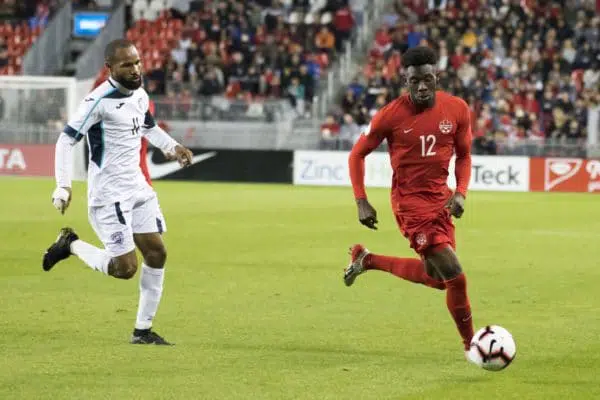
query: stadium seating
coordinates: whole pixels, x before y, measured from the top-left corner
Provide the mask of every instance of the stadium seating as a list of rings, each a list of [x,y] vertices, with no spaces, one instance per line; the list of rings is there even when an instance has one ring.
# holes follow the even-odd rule
[[[38,37],[50,18],[51,13],[55,10],[56,4],[50,1],[38,1],[37,5],[33,4],[28,9],[24,8],[30,5],[12,3],[11,7],[6,4],[1,5],[5,8],[9,8],[2,10],[3,17],[0,23],[0,75],[10,75],[19,74],[22,67],[23,57],[28,49]]]
[[[313,9],[304,5],[319,2],[293,1],[287,9],[277,0],[269,7],[260,6],[265,1],[203,1],[183,16],[170,7],[173,2],[165,0],[135,0],[132,6],[133,24],[126,34],[137,46],[142,55],[146,73],[146,87],[151,95],[165,95],[175,101],[183,95],[209,96],[217,94],[241,101],[286,98],[303,114],[313,97],[316,83],[323,69],[328,67],[345,41],[351,37],[354,20],[346,0],[323,2],[325,8]]]
[[[581,2],[576,10],[555,1],[550,8],[527,1],[445,1],[397,0],[383,16],[384,23],[377,32],[362,71],[347,88],[338,107],[322,126],[322,147],[346,147],[358,137],[355,126],[365,126],[376,111],[404,90],[399,75],[402,63],[401,54],[409,48],[420,44],[433,47],[439,54],[440,83],[443,88],[466,99],[472,110],[472,121],[475,140],[474,151],[481,153],[514,153],[516,144],[524,142],[535,144],[553,142],[580,148],[585,144],[587,107],[599,103],[600,59],[598,40],[600,36],[600,19],[593,8],[594,2]],[[339,132],[339,140],[332,140],[332,119],[336,125],[333,130]],[[344,132],[353,132],[351,137],[344,136]],[[545,23],[539,23],[541,15]]]

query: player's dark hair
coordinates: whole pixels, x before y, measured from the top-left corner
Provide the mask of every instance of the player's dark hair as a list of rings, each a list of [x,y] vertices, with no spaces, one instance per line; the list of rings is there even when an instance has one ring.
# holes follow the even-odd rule
[[[113,60],[116,53],[118,49],[125,48],[135,45],[132,41],[125,39],[117,39],[112,41],[106,46],[104,54],[105,61],[109,63]]]
[[[403,67],[407,68],[411,66],[417,67],[424,65],[437,65],[437,55],[435,51],[431,48],[426,46],[418,46],[409,49],[403,54],[402,59],[402,63]]]

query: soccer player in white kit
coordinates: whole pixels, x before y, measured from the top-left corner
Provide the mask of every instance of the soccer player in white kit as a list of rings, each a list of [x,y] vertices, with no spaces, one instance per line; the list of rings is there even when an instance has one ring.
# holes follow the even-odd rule
[[[48,248],[43,258],[43,269],[48,272],[57,263],[73,254],[77,256],[90,268],[120,279],[132,279],[138,268],[136,245],[143,257],[140,281],[140,295],[137,316],[131,344],[171,344],[150,329],[162,295],[166,251],[161,235],[167,229],[155,191],[146,181],[140,168],[140,149],[142,135],[166,154],[176,157],[182,166],[190,165],[193,154],[157,126],[149,109],[149,97],[142,87],[141,61],[136,48],[129,40],[118,39],[108,44],[105,51],[106,66],[110,69],[110,78],[91,92],[81,103],[76,114],[66,125],[57,142],[55,154],[55,171],[57,187],[52,196],[55,207],[64,214],[71,201],[72,146],[86,135],[89,143],[88,198],[89,222],[104,245],[103,250],[81,240],[71,228],[62,228],[57,240]]]

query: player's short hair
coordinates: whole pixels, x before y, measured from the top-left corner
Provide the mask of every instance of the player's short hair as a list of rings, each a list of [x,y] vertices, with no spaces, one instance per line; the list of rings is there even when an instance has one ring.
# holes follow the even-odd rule
[[[406,51],[402,57],[402,65],[406,68],[412,66],[416,67],[424,65],[437,65],[437,55],[435,51],[431,48],[426,46],[417,46],[410,49]]]
[[[104,54],[105,61],[109,63],[113,61],[114,57],[116,54],[117,50],[123,48],[127,48],[135,45],[132,41],[125,39],[117,39],[112,41],[106,46]]]

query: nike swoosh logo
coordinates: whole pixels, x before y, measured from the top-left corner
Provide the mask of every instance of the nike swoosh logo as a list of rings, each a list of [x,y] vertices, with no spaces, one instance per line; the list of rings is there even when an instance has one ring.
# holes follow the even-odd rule
[[[177,161],[171,161],[159,164],[154,163],[152,160],[152,155],[154,154],[154,150],[148,152],[146,157],[148,166],[150,173],[151,179],[157,179],[165,176],[175,172],[182,168]],[[217,154],[216,150],[198,155],[192,157],[192,160],[190,166],[209,159],[215,157]]]
[[[404,129],[404,133],[408,133],[412,131],[414,129],[410,128],[412,129]]]

